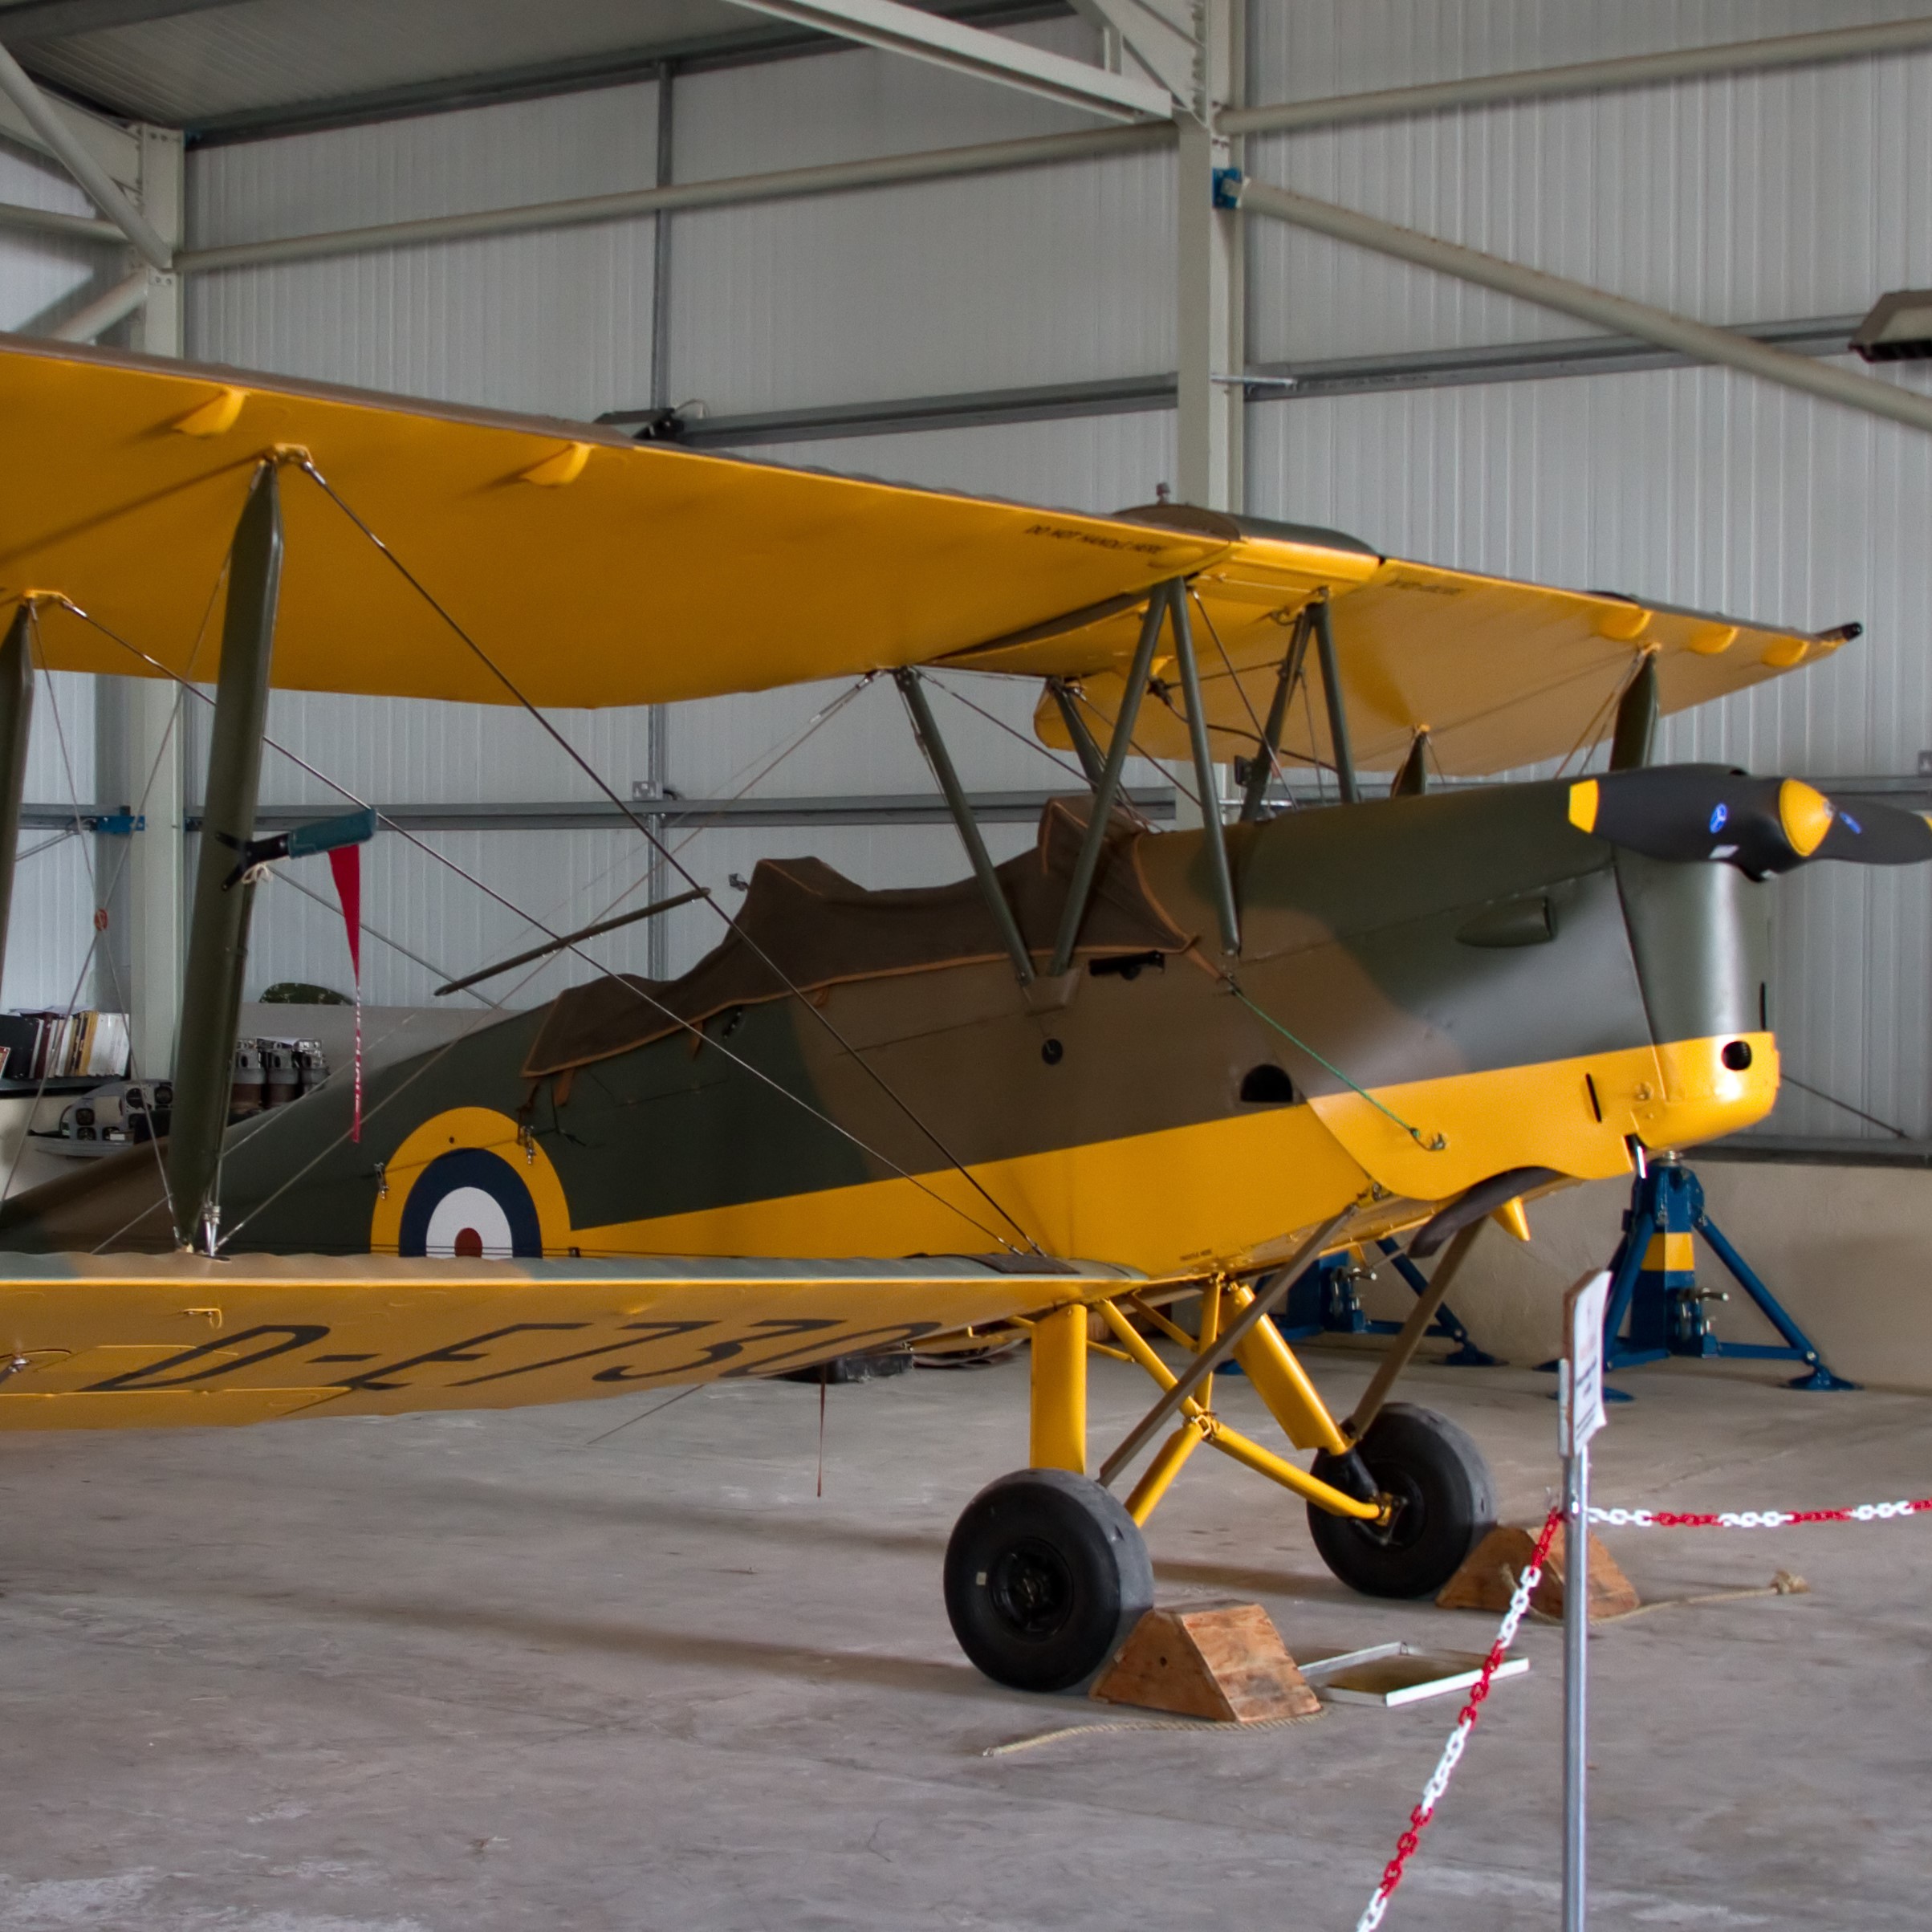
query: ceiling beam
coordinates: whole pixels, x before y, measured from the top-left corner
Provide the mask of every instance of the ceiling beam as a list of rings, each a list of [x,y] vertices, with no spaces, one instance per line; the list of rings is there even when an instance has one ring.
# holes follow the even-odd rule
[[[1888,22],[1583,62],[1559,67],[1474,76],[1327,98],[1230,109],[1220,116],[1220,131],[1230,136],[1279,133],[1411,117],[1542,99],[1598,94],[1723,75],[1823,64],[1916,51],[1932,46],[1932,18],[1919,17]]]
[[[578,198],[181,250],[175,262],[181,274],[201,273],[536,230],[628,220],[669,211],[771,201],[1088,161],[1148,151],[1173,140],[1173,124],[1164,122],[1077,131],[854,162],[829,164]]]
[[[111,120],[44,92],[43,97],[75,140],[79,142],[115,181],[129,187],[137,185],[140,177],[140,144],[129,132]],[[0,92],[0,137],[54,159],[60,158],[53,146],[15,103]]]
[[[144,267],[92,299],[48,332],[52,340],[77,343],[92,343],[145,305],[149,291],[149,275]]]
[[[1899,384],[1855,373],[1598,288],[1265,183],[1249,181],[1239,186],[1239,205],[1243,214],[1262,215],[1422,267],[1672,350],[1921,430],[1932,430],[1932,398]]]
[[[55,234],[65,238],[118,244],[125,239],[117,226],[99,217],[80,215],[12,203],[0,204],[0,229]]]
[[[1208,108],[1204,67],[1192,0],[1071,0],[1076,11],[1104,31],[1117,35],[1123,51],[1198,118],[1206,119]]]
[[[1173,101],[1167,89],[1138,75],[1118,74],[889,0],[733,0],[738,6],[1017,88],[1083,110],[1121,120],[1168,119],[1173,112]]]
[[[590,53],[529,61],[283,103],[265,104],[191,118],[185,130],[191,146],[219,145],[654,79],[666,65],[685,75],[843,51],[840,43],[816,31],[785,23],[761,22],[738,28],[602,49]],[[986,26],[1008,26],[1065,16],[1064,0],[947,0],[938,9],[948,17]]]
[[[22,45],[144,23],[239,3],[239,0],[22,0],[0,10],[0,23],[10,43]]]
[[[4,46],[0,46],[0,92],[38,139],[36,143],[59,160],[97,206],[122,231],[140,254],[153,267],[165,270],[171,266],[171,250],[121,189],[113,173],[57,103],[46,96]]]

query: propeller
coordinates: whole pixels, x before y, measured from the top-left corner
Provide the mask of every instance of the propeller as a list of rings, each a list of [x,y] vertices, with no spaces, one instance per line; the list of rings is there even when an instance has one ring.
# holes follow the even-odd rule
[[[1846,809],[1800,779],[1758,778],[1719,766],[1634,769],[1573,783],[1568,789],[1568,818],[1576,828],[1652,858],[1682,862],[1714,860],[1731,863],[1755,879],[1784,872],[1812,859],[1877,864],[1906,864],[1932,860],[1932,820],[1924,815],[1870,801]]]

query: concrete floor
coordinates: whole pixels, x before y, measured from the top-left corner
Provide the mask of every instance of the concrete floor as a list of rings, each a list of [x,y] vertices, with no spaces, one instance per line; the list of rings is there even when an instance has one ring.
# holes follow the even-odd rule
[[[1101,1714],[1095,1706],[1006,1693],[979,1679],[954,1649],[938,1596],[939,1556],[954,1514],[977,1485],[1022,1459],[1024,1363],[831,1390],[824,1499],[814,1497],[818,1393],[791,1384],[714,1386],[598,1441],[645,1405],[620,1402],[490,1416],[313,1423],[224,1434],[7,1438],[0,1584],[6,1717],[0,1729],[0,1928],[205,1932],[490,1932],[502,1929],[1351,1927],[1454,1718],[1447,1702],[1393,1714],[1337,1706],[1308,1724],[1248,1734],[1106,1731],[991,1759],[986,1748]],[[1810,1579],[1812,1595],[1657,1612],[1596,1637],[1594,1813],[1597,1921],[1606,1926],[1907,1926],[1932,1919],[1927,1659],[1932,1631],[1932,1519],[1751,1534],[1622,1531],[1610,1544],[1649,1598],[1764,1583],[1782,1566]],[[1932,1491],[1925,1398],[1801,1394],[1674,1365],[1628,1378],[1642,1400],[1617,1412],[1599,1457],[1600,1501],[1711,1507],[1828,1504]],[[1450,1932],[1553,1924],[1556,1895],[1560,1633],[1530,1627],[1531,1676],[1501,1686],[1389,1923]],[[1256,1478],[1203,1454],[1155,1519],[1151,1539],[1165,1596],[1257,1596],[1301,1650],[1398,1637],[1479,1649],[1491,1619],[1351,1598],[1320,1568],[1296,1509]],[[1507,1515],[1539,1516],[1555,1470],[1548,1383],[1525,1372],[1420,1369],[1410,1390],[1470,1425],[1495,1460]],[[1095,1391],[1096,1441],[1131,1420],[1146,1385],[1103,1363]],[[1366,1370],[1340,1351],[1316,1363],[1330,1397],[1344,1404]],[[1226,1409],[1255,1427],[1251,1396],[1236,1384]]]

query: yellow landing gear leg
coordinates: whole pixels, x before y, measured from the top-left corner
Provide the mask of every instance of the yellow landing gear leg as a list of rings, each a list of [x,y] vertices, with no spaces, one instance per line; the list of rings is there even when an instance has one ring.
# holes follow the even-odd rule
[[[1103,1667],[1153,1603],[1153,1567],[1137,1527],[1120,1500],[1086,1474],[1088,1310],[1076,1304],[1037,1318],[1031,1327],[1031,1467],[996,1478],[973,1498],[955,1525],[946,1548],[943,1582],[949,1620],[968,1657],[993,1681],[1017,1689],[1050,1691],[1074,1689]]]
[[[1086,1471],[1088,1310],[1077,1304],[1036,1319],[1031,1332],[1031,1466],[1036,1469],[1057,1469],[1083,1475]]]
[[[1434,1596],[1495,1521],[1494,1484],[1479,1449],[1455,1423],[1422,1407],[1383,1401],[1474,1234],[1474,1227],[1458,1231],[1405,1328],[1346,1424],[1333,1417],[1294,1354],[1246,1286],[1222,1279],[1203,1287],[1198,1334],[1190,1334],[1137,1294],[1096,1305],[1116,1345],[1104,1351],[1136,1362],[1162,1390],[1161,1397],[1099,1468],[1102,1483],[1121,1474],[1171,1417],[1172,1428],[1126,1501],[1127,1515],[1143,1527],[1193,1451],[1203,1442],[1304,1499],[1316,1551],[1338,1579],[1367,1595],[1393,1597]],[[1296,1448],[1316,1450],[1312,1469],[1304,1470],[1230,1426],[1212,1408],[1212,1373],[1231,1350],[1259,1397]],[[1125,1311],[1194,1357],[1178,1374],[1169,1367]]]
[[[1359,1500],[1280,1458],[1221,1420],[1198,1395],[1182,1404],[1181,1425],[1165,1444],[1128,1500],[1128,1513],[1143,1526],[1194,1447],[1205,1441],[1250,1469],[1336,1515],[1372,1523],[1383,1518],[1383,1503]],[[1276,1416],[1298,1447],[1334,1442],[1336,1454],[1347,1450],[1338,1427],[1265,1317],[1239,1352],[1244,1357],[1265,1331],[1289,1365],[1294,1379],[1283,1386],[1306,1392]],[[1173,1389],[1178,1378],[1116,1306],[1104,1302],[1098,1308],[1120,1348],[1165,1391]],[[1225,1298],[1243,1308],[1250,1298],[1239,1287],[1226,1285],[1211,1300],[1203,1297],[1203,1337],[1190,1336],[1157,1311],[1137,1302],[1135,1308],[1168,1336],[1199,1352],[1213,1347],[1215,1336],[1206,1324],[1218,1317],[1219,1301]],[[1208,1394],[1212,1382],[1202,1385],[1202,1395]],[[1325,1425],[1327,1437],[1315,1433]]]

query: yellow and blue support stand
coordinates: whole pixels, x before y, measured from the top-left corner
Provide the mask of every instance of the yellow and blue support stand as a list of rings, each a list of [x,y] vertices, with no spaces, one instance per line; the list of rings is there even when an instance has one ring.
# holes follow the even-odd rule
[[[1361,1304],[1358,1282],[1373,1271],[1362,1268],[1347,1250],[1322,1257],[1306,1268],[1291,1288],[1275,1322],[1284,1340],[1302,1341],[1324,1334],[1396,1334],[1401,1331],[1401,1323],[1368,1317]],[[1441,1365],[1470,1366],[1496,1365],[1499,1359],[1477,1348],[1465,1325],[1445,1303],[1425,1333],[1451,1340],[1457,1344]],[[1428,1286],[1428,1279],[1391,1238],[1375,1244],[1413,1291],[1419,1297]]]
[[[1697,1175],[1673,1155],[1641,1161],[1614,1259],[1604,1326],[1605,1373],[1650,1364],[1671,1356],[1793,1361],[1804,1368],[1787,1386],[1801,1389],[1852,1389],[1859,1385],[1835,1375],[1824,1362],[1816,1347],[1710,1218]],[[1718,1339],[1706,1308],[1708,1300],[1726,1299],[1698,1290],[1693,1238],[1700,1236],[1784,1340],[1778,1344],[1731,1342]],[[1623,1392],[1605,1391],[1611,1400],[1630,1400]]]

